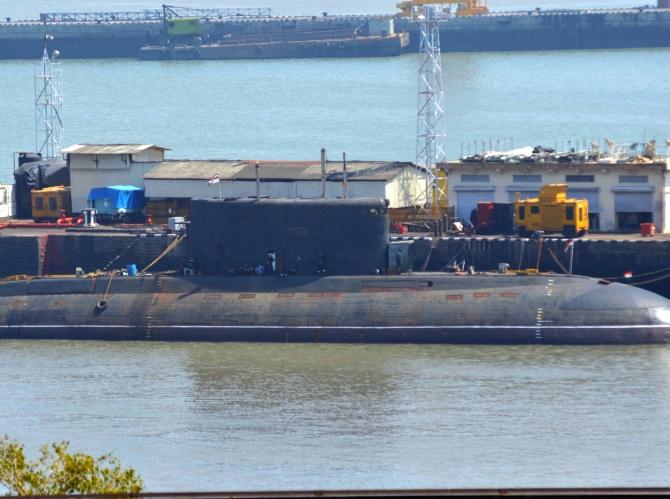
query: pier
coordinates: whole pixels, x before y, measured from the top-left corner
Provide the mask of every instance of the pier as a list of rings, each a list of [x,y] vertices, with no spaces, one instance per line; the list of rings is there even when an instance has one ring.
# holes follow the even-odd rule
[[[499,12],[463,17],[452,17],[442,22],[440,29],[443,41],[441,50],[449,52],[634,48],[670,46],[670,8],[640,7],[641,8]],[[141,47],[159,44],[165,37],[164,21],[156,10],[137,13],[44,13],[34,20],[5,20],[0,23],[0,59],[33,59],[40,51],[45,33],[55,36],[54,49],[59,50],[64,58],[138,58]],[[225,37],[245,37],[249,39],[300,33],[345,30],[352,32],[369,23],[394,21],[396,32],[409,34],[409,43],[402,50],[408,53],[418,50],[418,25],[393,13],[374,16],[338,15],[280,17],[267,15],[255,16],[205,17],[201,19],[202,40],[219,40]],[[383,51],[377,54],[373,50],[369,55],[389,55]],[[291,57],[295,54],[289,50],[282,57]],[[319,52],[315,51],[313,57],[319,57]]]

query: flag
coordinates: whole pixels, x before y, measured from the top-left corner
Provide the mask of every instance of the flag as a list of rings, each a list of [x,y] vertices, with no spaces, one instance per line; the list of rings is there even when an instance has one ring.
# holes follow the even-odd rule
[[[563,251],[567,253],[574,244],[574,240],[573,239],[570,239],[564,244]]]
[[[631,271],[626,271],[625,273],[624,271],[623,277],[626,279],[631,279],[633,276],[633,272]]]
[[[216,175],[208,180],[208,184],[210,185],[219,183],[220,181],[219,175],[217,173]]]

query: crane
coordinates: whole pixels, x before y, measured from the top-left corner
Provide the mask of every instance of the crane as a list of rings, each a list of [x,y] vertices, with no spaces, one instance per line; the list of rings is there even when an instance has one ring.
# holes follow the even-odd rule
[[[457,4],[456,16],[470,16],[474,15],[485,14],[489,12],[488,7],[479,0],[405,0],[396,5],[401,11],[402,17],[412,17],[412,11],[413,7],[421,6],[431,4]]]

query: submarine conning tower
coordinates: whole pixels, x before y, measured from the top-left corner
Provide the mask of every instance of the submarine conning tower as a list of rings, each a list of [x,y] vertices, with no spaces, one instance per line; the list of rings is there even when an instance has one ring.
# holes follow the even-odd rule
[[[387,204],[386,200],[371,198],[341,199],[285,199],[245,198],[241,199],[196,199],[191,202],[188,251],[199,271],[204,274],[220,274],[237,271],[242,268],[253,268],[266,263],[268,253],[274,253],[278,272],[297,274],[314,274],[322,270],[331,275],[368,275],[386,267],[389,228]]]

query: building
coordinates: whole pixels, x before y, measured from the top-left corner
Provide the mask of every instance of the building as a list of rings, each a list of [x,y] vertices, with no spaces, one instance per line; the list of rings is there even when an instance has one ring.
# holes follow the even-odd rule
[[[150,144],[78,144],[63,149],[70,175],[73,212],[78,212],[87,207],[88,194],[92,188],[113,185],[132,185],[143,189],[143,175],[163,160],[166,148]]]
[[[256,162],[247,160],[231,161],[205,161],[191,160],[187,161],[165,161],[158,164],[144,175],[145,194],[149,200],[149,208],[155,210],[150,214],[161,218],[172,214],[187,215],[189,199],[198,198],[243,198],[257,195]],[[426,185],[431,175],[426,170],[411,163],[401,162],[375,162],[353,161],[347,163],[347,182],[345,187],[342,162],[326,161],[325,198],[340,198],[345,197],[354,198],[379,198],[388,199],[390,208],[424,205],[426,201]],[[258,165],[260,196],[272,198],[302,198],[306,199],[322,197],[322,175],[320,161],[259,161]],[[162,213],[167,208],[171,213]]]
[[[479,201],[490,201],[502,203],[513,202],[517,192],[522,199],[537,196],[542,185],[552,183],[568,183],[568,197],[583,198],[589,200],[590,226],[592,231],[638,231],[640,223],[653,222],[659,231],[670,232],[670,168],[668,162],[657,158],[651,163],[637,162],[614,163],[606,162],[515,162],[457,161],[440,164],[439,168],[447,171],[449,204],[454,206],[456,216],[464,220],[469,220],[471,212]]]

